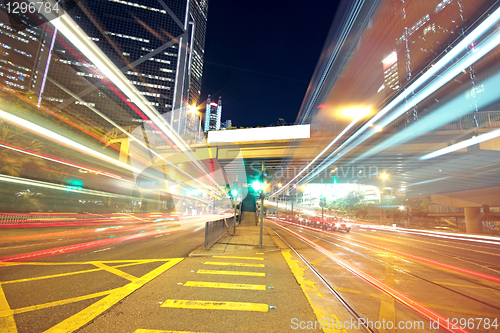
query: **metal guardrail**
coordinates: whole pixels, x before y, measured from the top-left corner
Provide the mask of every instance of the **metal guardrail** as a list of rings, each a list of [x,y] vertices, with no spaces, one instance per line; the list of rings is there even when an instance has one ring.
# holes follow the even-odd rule
[[[35,212],[31,213],[0,213],[0,226],[6,226],[16,224],[26,225],[33,224],[43,224],[48,226],[58,224],[71,225],[75,225],[79,223],[109,224],[119,222],[112,218],[120,217],[120,223],[131,223],[135,224],[142,223],[160,222],[161,221],[166,222],[171,220],[173,221],[176,219],[169,213],[119,213],[109,214],[91,213],[87,212],[83,213],[38,213]],[[136,215],[141,218],[137,220]]]
[[[241,224],[242,216],[242,210],[243,202],[240,202],[239,209],[239,213],[237,221],[240,225]]]
[[[205,247],[207,250],[212,246],[230,230],[235,222],[235,217],[227,219],[226,218],[214,221],[210,221],[205,223]]]
[[[91,218],[95,218],[95,216],[84,216],[76,214],[61,214],[55,215],[51,214],[21,213],[0,213],[0,224],[33,223],[55,223],[66,222],[68,223],[81,222]]]

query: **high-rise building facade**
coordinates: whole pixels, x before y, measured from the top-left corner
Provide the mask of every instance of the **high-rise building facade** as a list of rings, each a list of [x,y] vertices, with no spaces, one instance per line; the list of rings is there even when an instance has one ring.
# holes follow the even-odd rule
[[[188,125],[191,118],[187,108],[189,103],[194,104],[200,91],[203,62],[204,44],[208,6],[207,0],[168,0],[140,0],[134,1],[112,0],[81,0],[76,8],[70,12],[71,17],[96,45],[105,53],[147,100],[149,104],[158,110],[178,133],[195,132],[196,128]],[[133,125],[144,121],[124,100],[117,97],[103,81],[98,69],[72,50],[70,44],[59,38],[55,44],[49,74],[50,79],[43,95],[44,100],[61,103],[62,107],[71,107],[105,126],[110,125],[98,113],[102,113],[120,125]]]
[[[44,82],[47,65],[53,40],[53,28],[43,25],[37,25],[33,18],[25,14],[21,10],[17,15],[9,14],[4,1],[0,5],[0,84],[4,90],[9,90],[27,93],[36,101],[38,98]]]
[[[222,106],[221,97],[219,97],[218,102],[212,101],[209,94],[206,104],[205,123],[205,132],[210,131],[219,130],[221,127],[221,120]]]

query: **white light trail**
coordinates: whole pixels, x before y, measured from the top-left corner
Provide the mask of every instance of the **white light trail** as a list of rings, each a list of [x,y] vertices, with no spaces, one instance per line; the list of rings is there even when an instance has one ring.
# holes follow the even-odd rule
[[[39,134],[42,136],[90,155],[107,162],[128,170],[133,171],[140,173],[141,171],[102,153],[98,152],[70,139],[36,124],[30,122],[22,118],[13,115],[0,109],[0,119],[4,119],[8,122],[29,130]]]
[[[333,145],[351,128],[355,125],[355,123],[361,118],[356,118],[345,128],[344,129],[341,133],[324,148],[322,152],[321,152],[305,167],[291,180],[286,184],[283,186],[278,190],[272,194],[271,193],[271,197],[281,192],[282,191],[297,178],[303,173],[318,159]]]
[[[32,156],[40,158],[54,162],[72,167],[85,170],[91,172],[113,178],[123,180],[122,177],[106,172],[87,168],[83,166],[78,165],[68,162],[60,160],[47,156],[20,149],[14,147],[1,144],[0,143],[0,147],[8,149],[22,153]]]
[[[99,191],[84,189],[77,189],[73,187],[57,184],[40,181],[22,178],[5,175],[0,175],[0,181],[40,187],[70,192],[108,197],[127,198],[128,200],[131,196],[122,195],[108,192]]]
[[[83,104],[88,108],[105,120],[125,135],[131,140],[140,145],[144,149],[150,152],[157,157],[181,173],[185,175],[209,190],[212,191],[212,189],[180,168],[164,158],[154,150],[149,147],[142,141],[138,139],[133,135],[128,132],[108,117],[93,107],[87,104]],[[77,95],[73,93],[69,90],[53,80],[49,80],[54,84],[71,96],[80,102],[84,103],[86,102]]]
[[[473,145],[496,138],[500,136],[500,129],[492,131],[480,135],[463,141],[441,149],[429,154],[423,156],[418,159],[425,160],[430,159],[446,154],[462,149],[466,148]]]
[[[452,49],[421,76],[379,112],[364,126],[351,136],[326,159],[307,175],[300,180],[300,183],[307,182],[350,151],[368,139],[377,132],[374,128],[375,122],[390,112],[393,112],[388,117],[376,125],[384,127],[396,119],[409,109],[441,87],[459,73],[472,64],[480,59],[494,48],[500,44],[500,31],[495,31],[484,39],[481,46],[463,56],[461,61],[457,62],[452,62],[472,43],[476,43],[479,38],[491,29],[494,29],[500,18],[500,9],[497,9],[490,15],[476,28]],[[408,96],[414,92],[427,82],[427,87],[423,90],[417,93],[407,100]],[[365,135],[354,142],[350,147],[339,153],[339,151],[348,145],[363,133],[369,131]],[[439,76],[437,72],[447,67],[451,63],[454,64]],[[436,75],[438,78],[428,83]],[[398,107],[401,102],[405,102],[404,104]]]
[[[141,93],[137,89],[126,77],[83,31],[71,18],[67,13],[56,19],[52,17],[46,17],[49,19],[53,19],[52,23],[66,39],[70,42],[106,76],[108,80],[119,88],[153,123],[163,133],[172,141],[174,145],[184,153],[204,175],[208,179],[218,188],[224,193],[223,189],[216,182],[209,174],[205,168],[190,151],[190,149],[182,139],[161,116],[156,109],[151,106]]]

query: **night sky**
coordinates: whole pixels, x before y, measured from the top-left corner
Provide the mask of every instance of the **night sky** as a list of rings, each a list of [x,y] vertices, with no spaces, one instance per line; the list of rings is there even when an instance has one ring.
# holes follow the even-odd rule
[[[277,123],[279,118],[283,118],[288,124],[294,123],[334,18],[338,3],[334,0],[316,0],[309,2],[300,1],[268,0],[237,1],[209,0],[209,5],[201,102],[204,102],[209,94],[216,100],[221,95],[223,108],[221,120],[231,119],[233,126],[242,127],[268,126]]]

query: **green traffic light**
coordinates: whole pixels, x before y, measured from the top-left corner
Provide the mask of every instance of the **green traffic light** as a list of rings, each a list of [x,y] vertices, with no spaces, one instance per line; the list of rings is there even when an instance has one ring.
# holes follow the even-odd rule
[[[257,192],[261,190],[262,186],[260,182],[256,180],[257,181],[254,181],[251,185],[253,189],[253,190]]]
[[[238,195],[238,191],[234,189],[232,191],[231,189],[231,194],[234,198],[235,197]]]

